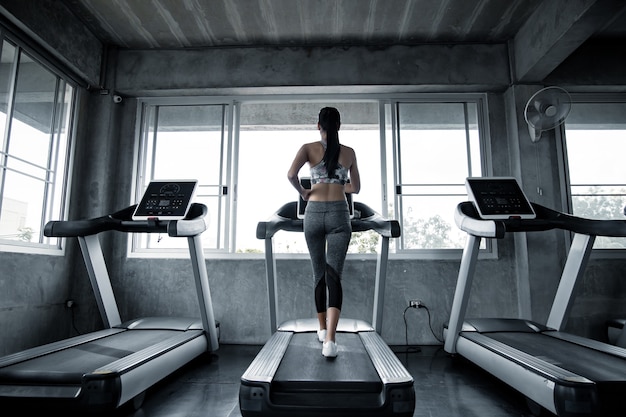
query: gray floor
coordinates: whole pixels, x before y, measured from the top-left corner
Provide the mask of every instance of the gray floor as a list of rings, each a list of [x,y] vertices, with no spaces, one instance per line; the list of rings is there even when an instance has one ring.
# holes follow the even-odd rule
[[[512,417],[532,416],[523,397],[486,373],[459,357],[451,357],[438,346],[421,347],[421,352],[402,353],[405,347],[392,347],[415,380],[416,405],[414,416],[433,417]],[[211,359],[200,358],[154,387],[148,393],[140,410],[121,409],[118,415],[133,417],[241,417],[238,402],[239,381],[241,376],[260,349],[260,346],[223,345]]]

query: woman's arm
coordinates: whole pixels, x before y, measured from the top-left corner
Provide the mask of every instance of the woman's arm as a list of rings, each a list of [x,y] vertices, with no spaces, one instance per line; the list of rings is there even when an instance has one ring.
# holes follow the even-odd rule
[[[345,192],[348,193],[358,194],[360,190],[361,186],[360,180],[360,176],[355,152],[351,148],[352,156],[352,163],[349,170],[350,172],[350,182],[345,185]]]
[[[310,190],[305,189],[300,183],[298,176],[300,170],[309,159],[307,145],[303,145],[299,150],[296,155],[292,163],[287,176],[289,181],[302,197],[306,201],[310,192]]]

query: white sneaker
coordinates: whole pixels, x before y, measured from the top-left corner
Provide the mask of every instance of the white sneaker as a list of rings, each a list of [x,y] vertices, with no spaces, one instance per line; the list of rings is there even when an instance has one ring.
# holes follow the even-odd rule
[[[328,341],[323,343],[322,355],[328,358],[334,358],[336,357],[338,352],[336,343],[332,341]]]
[[[322,329],[317,331],[318,340],[323,343],[326,337],[327,331],[326,329]]]

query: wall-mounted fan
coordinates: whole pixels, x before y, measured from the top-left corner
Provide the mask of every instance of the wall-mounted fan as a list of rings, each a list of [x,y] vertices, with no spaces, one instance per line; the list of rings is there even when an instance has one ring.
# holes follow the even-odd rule
[[[537,142],[541,137],[542,131],[548,130],[557,127],[564,122],[571,109],[571,100],[569,94],[563,88],[553,86],[541,89],[532,96],[527,103],[524,112],[525,119],[529,127],[529,131],[532,142]]]

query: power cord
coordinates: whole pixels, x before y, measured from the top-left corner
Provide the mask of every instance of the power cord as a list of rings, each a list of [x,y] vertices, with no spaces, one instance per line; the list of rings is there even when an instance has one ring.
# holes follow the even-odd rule
[[[422,305],[421,308],[423,308],[427,311],[428,317],[428,322],[430,330],[433,336],[438,342],[443,344],[445,342],[437,336],[433,329],[432,324],[430,310],[424,305]]]
[[[417,345],[409,346],[408,339],[408,326],[407,322],[406,313],[407,312],[409,308],[415,308],[410,306],[406,307],[403,313],[403,317],[405,328],[405,343],[406,349],[405,351],[397,352],[398,353],[416,353],[421,352],[421,348]]]
[[[433,336],[440,344],[444,342],[436,334],[433,329],[432,324],[432,318],[429,310],[427,306],[420,301],[416,302],[411,302],[409,306],[404,309],[403,315],[405,327],[405,340],[408,349],[408,326],[406,318],[406,313],[410,308],[419,309],[425,309],[427,313],[428,317],[428,323],[430,331]]]
[[[80,335],[83,334],[77,329],[75,321],[75,311],[76,305],[75,301],[71,300],[67,300],[65,303],[65,307],[70,310],[71,318],[71,323],[72,327],[77,334]]]

